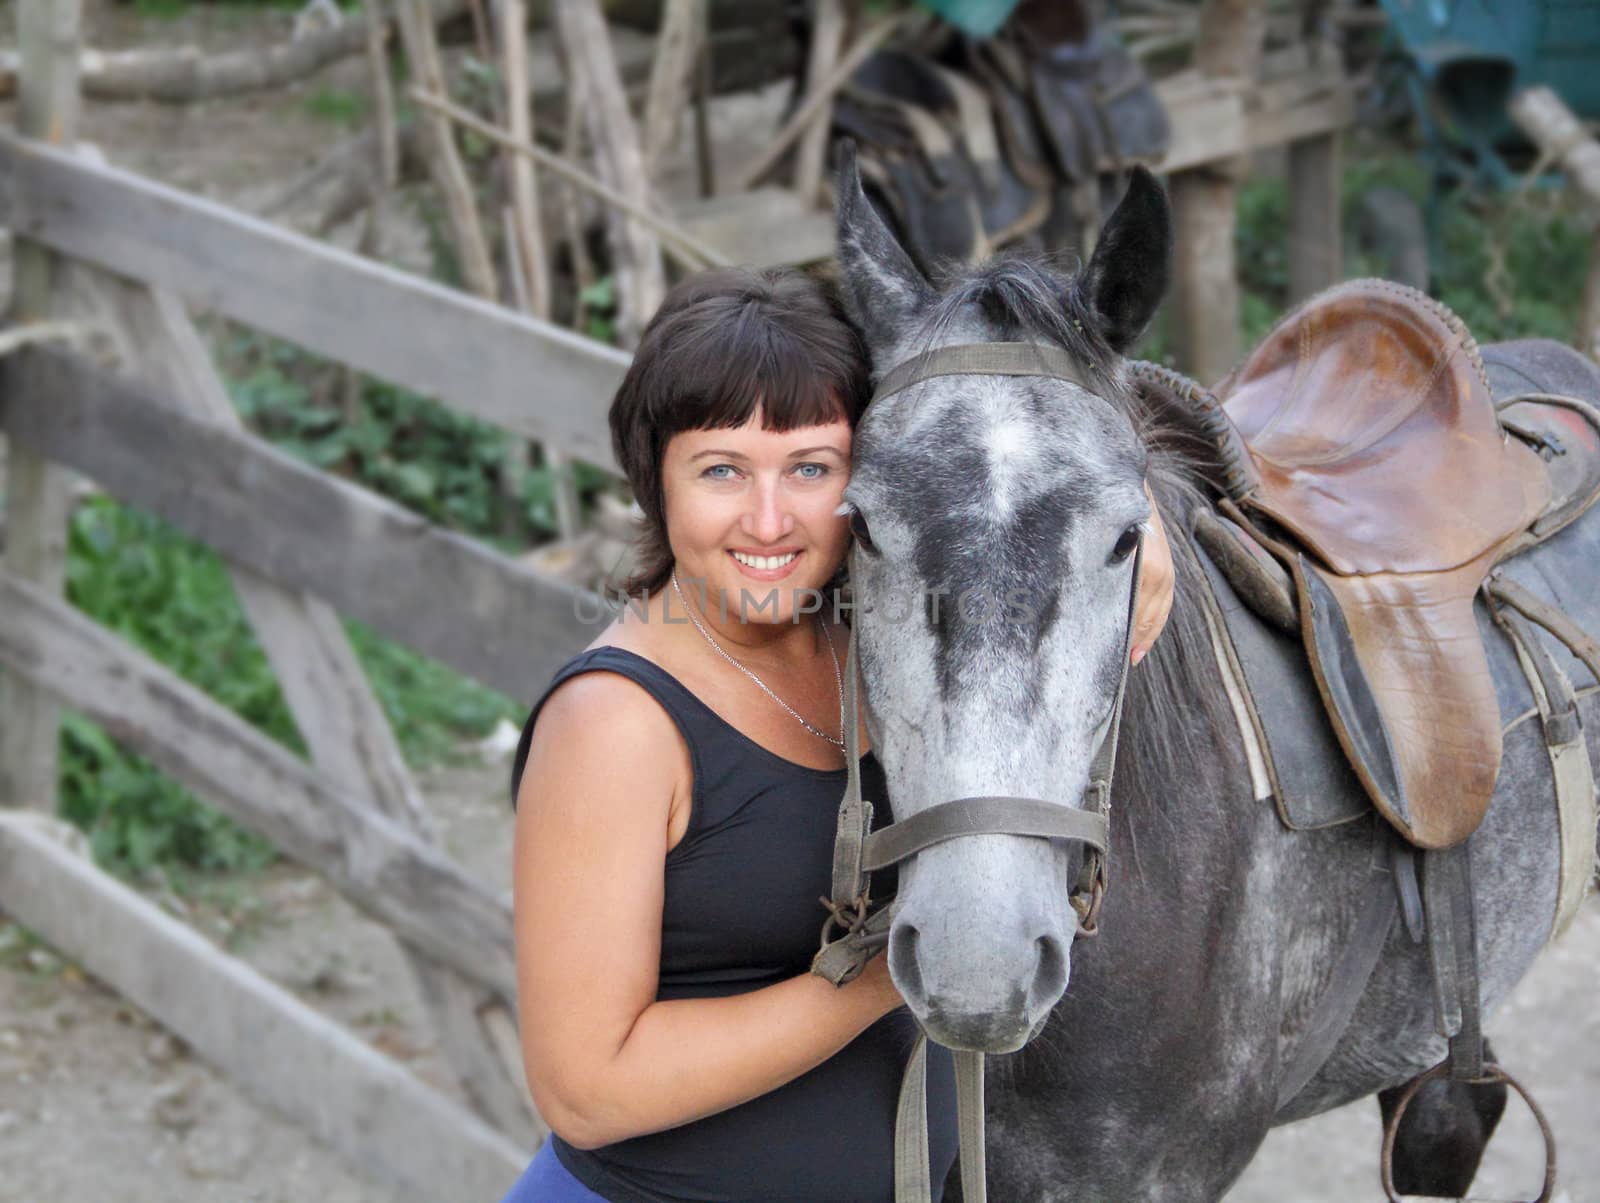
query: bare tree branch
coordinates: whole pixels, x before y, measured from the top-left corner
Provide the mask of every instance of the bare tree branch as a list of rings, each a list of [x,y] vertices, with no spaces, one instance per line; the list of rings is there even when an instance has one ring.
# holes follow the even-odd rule
[[[653,179],[665,155],[671,153],[684,112],[688,105],[694,75],[700,60],[700,49],[706,21],[706,0],[666,0],[644,112],[643,146],[647,167]]]
[[[466,286],[474,293],[489,300],[498,300],[498,284],[477,210],[476,197],[454,141],[454,134],[448,119],[431,110],[422,117],[428,145],[430,170],[444,198]],[[437,96],[448,95],[432,25],[425,18],[429,0],[396,0],[399,23],[413,75],[427,92]]]
[[[86,49],[80,56],[81,89],[84,96],[105,100],[154,100],[171,104],[231,96],[275,88],[310,75],[333,62],[361,52],[367,42],[367,18],[357,14],[334,28],[261,48],[209,55],[194,46],[109,52]],[[15,50],[0,50],[0,99],[14,94],[19,56]],[[466,11],[466,0],[430,0],[435,25]]]

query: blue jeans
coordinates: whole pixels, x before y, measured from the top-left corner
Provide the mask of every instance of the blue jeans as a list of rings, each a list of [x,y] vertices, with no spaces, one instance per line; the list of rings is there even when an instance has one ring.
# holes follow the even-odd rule
[[[551,1142],[546,1140],[523,1175],[504,1198],[501,1203],[606,1203],[605,1199],[578,1181],[558,1160]]]

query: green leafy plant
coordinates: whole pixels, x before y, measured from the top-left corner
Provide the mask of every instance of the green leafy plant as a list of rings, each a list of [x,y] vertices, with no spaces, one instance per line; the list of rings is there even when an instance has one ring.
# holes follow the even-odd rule
[[[579,299],[584,311],[586,321],[585,332],[589,337],[608,343],[614,342],[616,335],[615,325],[618,303],[615,277],[607,275],[581,291]]]
[[[230,387],[237,408],[254,430],[285,450],[322,469],[353,479],[442,525],[494,541],[510,538],[514,547],[545,539],[557,533],[552,473],[545,467],[525,471],[517,492],[508,488],[503,478],[516,437],[500,428],[467,416],[420,395],[380,381],[362,380],[355,412],[346,412],[329,398],[341,385],[340,371],[282,343],[253,334],[235,336],[225,354],[233,378]],[[573,467],[581,497],[589,497],[614,483],[609,472],[577,461]]]
[[[1567,190],[1538,188],[1501,194],[1457,193],[1445,196],[1441,208],[1441,252],[1432,266],[1434,293],[1463,318],[1480,342],[1539,336],[1568,341],[1588,259],[1592,225]],[[1240,188],[1236,249],[1242,295],[1240,320],[1243,346],[1253,346],[1288,307],[1287,247],[1289,196],[1285,180],[1262,176]],[[1361,195],[1380,185],[1395,189],[1422,205],[1427,195],[1427,175],[1414,156],[1365,145],[1342,175],[1341,192],[1347,215]],[[1348,230],[1344,241],[1346,275],[1383,274],[1383,264],[1365,256]]]
[[[228,572],[217,557],[156,518],[98,496],[78,507],[69,529],[68,598],[75,605],[298,754],[306,751],[268,662],[236,598]],[[69,712],[62,722],[61,814],[87,832],[98,862],[123,873],[141,874],[166,865],[208,870],[250,869],[269,863],[275,855],[270,845],[205,804],[120,745],[95,723]],[[346,629],[407,759],[416,766],[448,758],[464,738],[484,736],[501,717],[521,718],[515,703],[350,622]]]
[[[366,120],[370,101],[364,96],[344,89],[321,87],[312,92],[305,100],[305,108],[313,117],[345,126],[357,126]]]

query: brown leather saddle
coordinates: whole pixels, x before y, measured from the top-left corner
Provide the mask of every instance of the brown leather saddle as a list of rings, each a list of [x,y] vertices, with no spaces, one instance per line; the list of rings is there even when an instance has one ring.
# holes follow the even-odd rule
[[[1458,845],[1480,824],[1494,790],[1501,754],[1500,714],[1472,603],[1497,564],[1566,525],[1600,495],[1600,433],[1585,407],[1525,398],[1497,412],[1477,346],[1458,317],[1416,290],[1385,281],[1363,280],[1337,285],[1289,314],[1209,398],[1209,433],[1223,468],[1225,521],[1207,523],[1203,544],[1238,583],[1256,591],[1263,616],[1297,626],[1337,739],[1374,805],[1410,843],[1428,849]],[[1550,445],[1563,451],[1547,465]]]

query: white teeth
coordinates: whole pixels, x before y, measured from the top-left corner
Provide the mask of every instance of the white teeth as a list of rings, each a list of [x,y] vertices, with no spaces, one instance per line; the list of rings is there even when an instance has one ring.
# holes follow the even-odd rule
[[[742,564],[759,569],[775,569],[786,565],[792,561],[798,553],[791,553],[781,556],[751,556],[734,550],[733,556]]]

